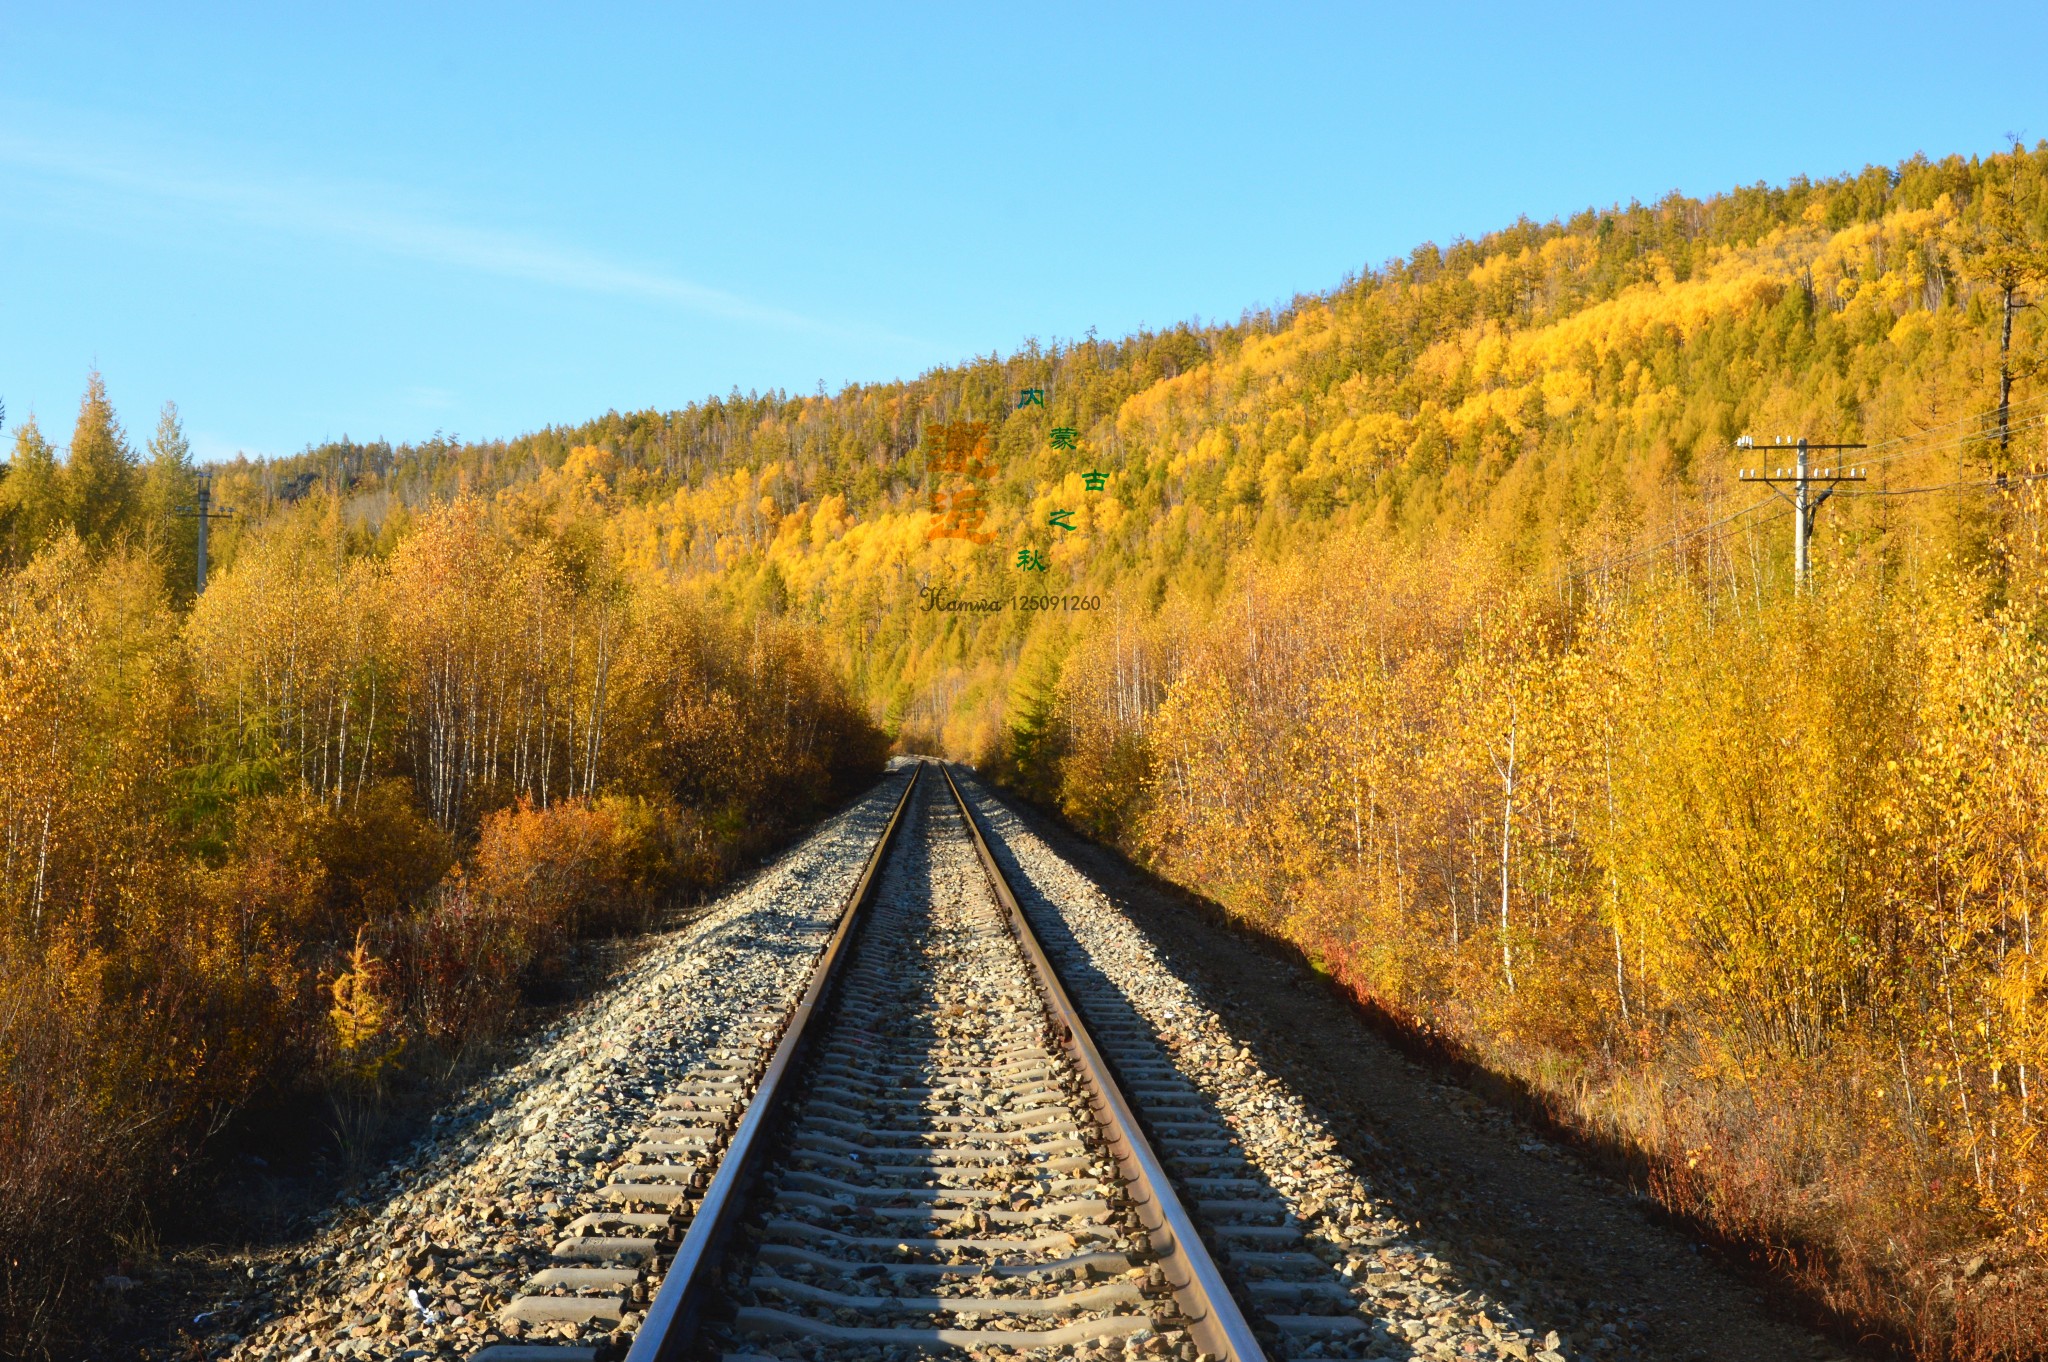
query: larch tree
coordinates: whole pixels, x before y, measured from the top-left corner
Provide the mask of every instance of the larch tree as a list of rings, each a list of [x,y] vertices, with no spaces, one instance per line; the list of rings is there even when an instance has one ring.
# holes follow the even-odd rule
[[[147,442],[149,458],[141,471],[137,509],[144,540],[159,546],[167,584],[174,600],[189,600],[196,574],[196,538],[190,526],[179,519],[179,507],[194,504],[197,478],[176,404],[167,400],[162,409],[156,431]]]
[[[102,376],[95,370],[90,376],[65,465],[64,484],[70,518],[81,539],[90,546],[103,549],[130,523],[134,508],[136,472],[133,458],[109,401]]]
[[[1957,246],[1966,274],[1996,290],[1999,298],[1999,382],[1996,427],[1998,446],[1997,476],[2002,480],[2009,470],[2011,435],[2011,397],[2017,377],[2012,355],[2013,325],[2019,312],[2034,304],[2022,294],[2048,281],[2048,249],[2037,240],[2018,196],[2017,176],[1988,179],[1981,196],[1974,222],[1959,229]]]
[[[63,482],[52,445],[44,438],[32,413],[16,432],[13,452],[4,477],[0,477],[0,564],[18,566],[27,562],[65,517]]]

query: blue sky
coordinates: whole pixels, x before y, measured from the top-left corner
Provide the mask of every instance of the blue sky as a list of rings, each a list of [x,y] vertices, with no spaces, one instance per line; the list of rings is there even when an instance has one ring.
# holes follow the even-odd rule
[[[31,408],[60,443],[95,365],[137,443],[174,398],[202,455],[285,453],[329,437],[497,436],[725,391],[894,378],[1022,342],[1222,316],[1315,289],[1418,244],[1610,203],[1964,151],[2048,135],[2048,85],[2028,64],[2048,47],[2048,5],[1300,6],[593,7],[560,5],[122,6],[0,3],[0,389],[11,429]]]

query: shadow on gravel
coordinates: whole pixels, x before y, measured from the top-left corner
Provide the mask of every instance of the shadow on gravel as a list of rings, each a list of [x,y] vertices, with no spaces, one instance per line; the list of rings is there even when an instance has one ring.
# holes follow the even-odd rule
[[[1383,1211],[1414,1227],[1413,1240],[1539,1330],[1558,1329],[1570,1358],[1641,1358],[1659,1362],[1807,1362],[1853,1355],[1798,1320],[1812,1308],[1755,1276],[1746,1261],[1722,1254],[1637,1191],[1642,1165],[1618,1147],[1588,1142],[1552,1121],[1543,1102],[1526,1087],[1361,1006],[1311,966],[1297,948],[1235,922],[1215,903],[1156,877],[1032,806],[960,771],[971,798],[992,800],[1093,883],[1269,1073],[1303,1098],[1335,1138]],[[999,838],[990,843],[1047,942],[1065,925]]]
[[[165,1194],[151,1223],[109,1268],[95,1314],[49,1345],[48,1357],[184,1359],[208,1355],[208,1339],[258,1319],[272,1301],[268,1268],[328,1222],[363,1215],[375,1173],[436,1133],[451,1098],[499,1067],[516,1061],[580,1002],[596,993],[637,955],[637,939],[622,937],[581,942],[559,976],[523,1007],[506,1033],[455,1052],[409,1055],[410,1067],[388,1091],[375,1095],[316,1092],[284,1093],[239,1112]],[[513,1094],[499,1094],[465,1111],[464,1124],[487,1121]]]
[[[1189,1142],[1186,1135],[1160,1126],[1166,1114],[1143,1096],[1133,1093],[1125,1069],[1134,1061],[1173,1065],[1172,1053],[1157,1030],[1138,1009],[1123,1000],[1115,983],[1094,964],[1055,907],[1038,892],[998,840],[990,843],[1044,947],[1057,964],[1062,978],[1157,1153],[1169,1160]],[[1286,1210],[1286,1198],[1260,1167],[1248,1160],[1231,1175],[1258,1190],[1250,1195],[1272,1202],[1276,1213],[1254,1217],[1256,1225],[1279,1225],[1297,1231],[1293,1239],[1249,1246],[1264,1252],[1306,1251],[1305,1226]],[[1184,1124],[1192,1114],[1231,1131],[1224,1109],[1207,1092],[1189,1080],[1184,1098],[1175,1104],[1171,1119]],[[1262,1313],[1224,1250],[1216,1254],[1240,1304],[1262,1335],[1271,1331],[1258,1321]],[[1219,1223],[1199,1207],[1200,1197],[1172,1175],[1183,1202],[1213,1247],[1220,1242]],[[1109,1027],[1133,1029],[1143,1034],[1143,1040],[1106,1039],[1101,1033]],[[1374,1335],[1382,1350],[1377,1355],[1407,1356],[1407,1351],[1385,1353],[1397,1340],[1378,1327]],[[1350,1282],[1329,1265],[1326,1284],[1348,1294]],[[1227,1153],[1243,1158],[1244,1142],[1232,1130]],[[1312,1313],[1290,1305],[1284,1313]]]
[[[1311,1285],[1311,1293],[1294,1303],[1260,1305],[1249,1292],[1245,1275],[1229,1258],[1230,1228],[1242,1224],[1291,1230],[1285,1239],[1239,1240],[1236,1247],[1258,1253],[1312,1253],[1308,1236],[1318,1228],[1299,1221],[1288,1208],[1288,1199],[1265,1171],[1245,1157],[1244,1141],[1215,1097],[1183,1074],[1170,1111],[1132,1091],[1131,1066],[1158,1065],[1178,1070],[1173,1051],[1155,1025],[1127,999],[1121,987],[1099,968],[1060,911],[1016,858],[1000,826],[986,824],[991,849],[1037,934],[1144,1128],[1156,1152],[1170,1161],[1177,1152],[1211,1153],[1207,1144],[1198,1149],[1182,1126],[1207,1120],[1227,1133],[1229,1155],[1246,1161],[1228,1172],[1247,1187],[1229,1196],[1270,1202],[1272,1214],[1255,1213],[1225,1222],[1203,1211],[1201,1191],[1185,1186],[1182,1174],[1173,1174],[1176,1189],[1212,1247],[1238,1301],[1276,1356],[1367,1356],[1396,1359],[1427,1356],[1374,1314],[1367,1334],[1327,1334],[1328,1353],[1303,1351],[1317,1335],[1305,1332],[1283,1340],[1264,1319],[1264,1315],[1355,1315],[1358,1302],[1350,1298],[1352,1282],[1327,1262],[1317,1274],[1302,1265],[1285,1276]],[[982,783],[956,772],[971,802],[994,799]],[[1405,1237],[1375,1241],[1374,1246],[1426,1252],[1428,1246]],[[1320,1300],[1312,1292],[1317,1285],[1330,1294]],[[1465,1276],[1458,1265],[1445,1261],[1455,1275]],[[1519,1318],[1500,1323],[1532,1324]]]

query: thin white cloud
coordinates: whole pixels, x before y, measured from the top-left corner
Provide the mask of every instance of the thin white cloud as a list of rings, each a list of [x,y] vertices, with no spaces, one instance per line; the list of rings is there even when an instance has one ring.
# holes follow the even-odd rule
[[[763,304],[680,277],[615,261],[600,255],[507,232],[465,226],[392,205],[389,190],[344,186],[308,179],[268,182],[193,169],[167,167],[162,157],[145,158],[66,140],[34,137],[0,127],[0,165],[101,189],[158,206],[184,206],[250,225],[365,246],[394,256],[583,292],[641,299],[766,328],[908,345],[915,341],[886,332],[848,328]]]
[[[262,458],[271,456],[254,448],[247,442],[238,440],[210,431],[187,429],[186,436],[195,460],[202,465],[228,462],[240,455]]]
[[[430,410],[453,410],[459,405],[457,394],[447,388],[427,386],[411,386],[403,389],[403,397],[415,407]]]

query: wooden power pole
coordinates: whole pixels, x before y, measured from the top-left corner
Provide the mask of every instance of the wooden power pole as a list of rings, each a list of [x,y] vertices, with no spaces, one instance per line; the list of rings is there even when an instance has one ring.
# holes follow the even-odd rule
[[[1771,484],[1774,493],[1790,501],[1794,509],[1795,587],[1802,592],[1808,589],[1810,576],[1810,547],[1816,511],[1841,483],[1867,480],[1863,469],[1811,468],[1809,452],[1865,449],[1862,443],[1815,443],[1801,437],[1790,444],[1797,450],[1794,468],[1777,468],[1768,473],[1758,469],[1741,469],[1738,480]],[[1738,448],[1751,449],[1756,447],[1747,436],[1738,441]],[[1791,496],[1778,489],[1781,483],[1792,487]],[[1781,439],[1775,447],[1784,448],[1788,444]],[[1825,484],[1816,494],[1815,484]]]
[[[206,587],[208,560],[209,520],[216,518],[231,518],[235,512],[226,508],[214,509],[211,504],[211,475],[202,473],[197,478],[196,505],[178,508],[178,514],[197,519],[196,548],[196,593],[203,593]]]

